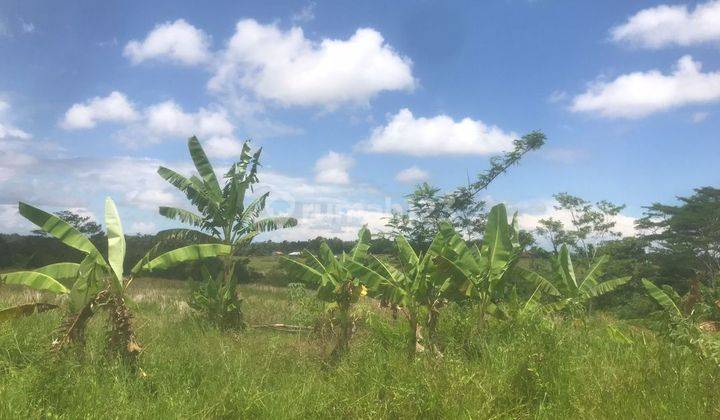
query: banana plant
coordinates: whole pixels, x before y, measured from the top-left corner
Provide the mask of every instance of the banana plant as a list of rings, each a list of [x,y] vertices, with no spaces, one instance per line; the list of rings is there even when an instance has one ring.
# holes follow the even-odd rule
[[[663,309],[671,318],[678,319],[683,317],[683,313],[673,300],[670,295],[650,281],[646,279],[642,279],[641,282],[647,293],[655,302],[663,308]]]
[[[586,310],[588,304],[591,299],[611,292],[631,280],[631,275],[601,282],[597,280],[602,268],[609,260],[608,256],[603,256],[593,264],[580,280],[576,274],[567,246],[563,244],[556,258],[550,260],[553,270],[550,277],[546,278],[536,272],[524,269],[519,269],[519,274],[528,281],[536,286],[535,292],[529,301],[528,305],[536,304],[538,295],[542,293],[550,296],[553,302],[542,306],[543,308],[553,311],[568,310],[572,313],[577,313]]]
[[[437,352],[435,333],[439,317],[439,311],[445,303],[451,283],[438,272],[435,262],[446,241],[444,234],[448,232],[449,224],[444,223],[425,254],[415,252],[404,236],[400,235],[396,236],[395,241],[399,265],[397,266],[374,256],[365,264],[355,260],[350,261],[350,273],[368,286],[374,295],[400,308],[408,322],[408,352],[411,357],[426,347],[422,345],[421,324],[427,329],[427,342],[429,348]],[[426,322],[420,321],[424,315]]]
[[[135,341],[135,335],[131,323],[132,316],[125,302],[126,292],[136,275],[169,268],[181,263],[230,254],[230,247],[222,244],[208,244],[192,245],[167,252],[155,258],[151,258],[157,246],[149,251],[131,270],[127,279],[123,270],[126,247],[122,225],[114,202],[108,197],[105,202],[105,222],[107,231],[108,249],[107,259],[100,253],[90,240],[69,224],[56,216],[24,203],[19,203],[19,213],[44,231],[69,246],[86,254],[80,263],[58,263],[33,271],[17,272],[4,275],[5,282],[19,283],[68,295],[68,310],[59,330],[61,335],[52,343],[56,351],[71,343],[83,344],[86,325],[95,313],[102,308],[107,309],[109,325],[108,348],[128,359],[134,360],[141,349]],[[61,283],[60,279],[72,279],[72,285],[69,290]]]
[[[219,320],[220,326],[242,328],[244,324],[239,299],[237,295],[237,278],[235,274],[235,267],[239,252],[260,233],[296,226],[298,220],[288,217],[259,218],[265,207],[269,192],[262,194],[245,205],[246,195],[258,181],[257,174],[261,149],[252,154],[249,142],[244,142],[239,160],[232,165],[224,177],[224,186],[221,187],[214,170],[197,138],[192,136],[188,141],[189,152],[199,176],[186,177],[168,168],[160,167],[157,172],[164,179],[183,193],[197,209],[198,213],[175,207],[159,207],[159,213],[166,217],[192,226],[192,229],[177,229],[161,232],[162,236],[221,243],[231,247],[231,253],[223,258],[223,272],[215,277],[219,283],[217,287],[206,287],[201,290],[200,302],[196,298],[194,303],[203,306],[202,301],[213,302],[204,306],[209,318]]]
[[[353,263],[366,261],[370,244],[371,235],[369,230],[363,226],[358,233],[358,241],[349,254],[344,252],[337,258],[324,240],[320,246],[319,254],[316,256],[307,251],[304,251],[305,262],[290,258],[284,258],[294,270],[302,282],[317,287],[317,297],[321,300],[328,303],[327,308],[334,316],[334,320],[339,327],[336,345],[332,353],[333,358],[337,358],[347,351],[354,327],[354,320],[351,313],[352,305],[358,301],[360,297],[366,295],[369,288],[375,287],[375,284],[367,284],[359,277],[353,274]]]
[[[512,223],[508,223],[507,212],[504,204],[498,204],[491,209],[488,218],[485,233],[480,247],[467,244],[458,233],[453,230],[451,226],[444,226],[446,241],[438,261],[439,269],[457,284],[448,290],[458,290],[462,296],[479,302],[480,320],[480,327],[484,326],[486,315],[498,313],[498,304],[506,298],[509,285],[509,273],[517,261],[520,248],[518,240],[516,217]]]

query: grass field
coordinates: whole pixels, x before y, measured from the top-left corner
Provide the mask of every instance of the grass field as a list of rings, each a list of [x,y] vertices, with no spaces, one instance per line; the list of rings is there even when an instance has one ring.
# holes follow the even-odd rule
[[[137,372],[104,357],[103,338],[96,318],[83,356],[68,353],[58,357],[48,350],[60,313],[46,313],[0,325],[0,418],[187,418],[191,417],[236,418],[435,418],[720,418],[720,367],[645,330],[596,315],[587,323],[532,317],[508,323],[496,322],[480,333],[463,307],[448,307],[442,317],[440,331],[445,348],[443,357],[421,356],[409,361],[404,352],[404,323],[395,321],[369,298],[358,306],[359,325],[349,353],[336,365],[327,364],[330,340],[311,333],[294,334],[252,327],[243,333],[219,332],[195,319],[184,301],[189,291],[183,282],[143,278],[130,288],[138,338],[144,348]],[[257,285],[242,286],[248,323],[254,325],[276,322],[310,325],[323,311],[309,292]],[[0,307],[32,298],[32,293],[4,287],[0,292]]]

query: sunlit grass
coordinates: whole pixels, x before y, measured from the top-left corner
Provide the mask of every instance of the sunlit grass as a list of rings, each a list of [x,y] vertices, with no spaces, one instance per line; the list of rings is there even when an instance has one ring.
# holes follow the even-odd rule
[[[717,418],[720,414],[720,370],[715,364],[646,331],[597,314],[587,323],[532,317],[511,322],[495,322],[485,331],[477,331],[471,311],[452,305],[442,314],[440,331],[445,348],[443,358],[420,356],[411,362],[404,351],[404,323],[394,320],[368,299],[357,310],[361,319],[349,352],[337,366],[326,363],[330,344],[311,333],[292,334],[250,327],[245,333],[221,332],[195,319],[184,301],[189,291],[184,283],[157,279],[141,279],[129,289],[138,337],[144,348],[137,371],[105,358],[100,316],[94,319],[85,355],[66,354],[59,358],[50,353],[49,344],[61,314],[53,311],[0,325],[0,418],[60,417],[65,418],[158,418],[218,417],[233,418],[436,418],[506,418],[529,417],[552,418]],[[249,325],[277,322],[294,323],[321,315],[311,297],[290,299],[288,289],[254,285],[241,287]],[[34,293],[6,287],[0,293],[0,307],[37,297]],[[612,329],[620,331],[628,340],[619,339]]]

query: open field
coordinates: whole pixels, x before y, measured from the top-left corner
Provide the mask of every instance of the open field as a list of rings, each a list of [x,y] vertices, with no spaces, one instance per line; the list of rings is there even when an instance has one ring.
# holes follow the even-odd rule
[[[210,328],[194,318],[184,302],[188,290],[183,282],[142,278],[129,289],[137,332],[144,349],[137,372],[106,358],[99,326],[93,324],[84,359],[69,353],[56,358],[48,349],[61,313],[50,312],[0,325],[0,417],[103,418],[225,417],[302,418],[448,417],[505,418],[529,417],[550,418],[711,418],[720,416],[720,367],[647,331],[596,314],[586,323],[530,317],[507,323],[493,323],[482,336],[473,330],[473,316],[454,306],[446,309],[439,328],[444,346],[444,357],[419,356],[410,362],[403,351],[403,325],[367,298],[356,308],[361,320],[349,353],[335,367],[326,363],[330,343],[312,333],[292,334],[252,327],[242,335]],[[249,325],[279,322],[310,325],[322,312],[314,297],[280,288],[249,284],[241,288]],[[32,292],[7,287],[0,293],[0,307],[25,300]]]

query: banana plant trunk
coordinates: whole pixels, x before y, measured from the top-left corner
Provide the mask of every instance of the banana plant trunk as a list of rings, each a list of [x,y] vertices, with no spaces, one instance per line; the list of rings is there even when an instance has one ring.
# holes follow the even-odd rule
[[[110,332],[108,340],[108,350],[117,353],[125,360],[134,365],[141,350],[140,346],[135,339],[135,333],[132,324],[132,315],[129,309],[128,309],[122,296],[117,295],[109,298],[107,305],[110,325]]]
[[[350,339],[352,338],[353,326],[353,321],[350,314],[350,302],[343,302],[339,304],[338,313],[338,317],[339,329],[336,346],[331,355],[333,359],[337,359],[348,351]]]
[[[230,315],[230,319],[222,320],[241,329],[245,327],[243,318],[241,308],[237,307],[231,312],[227,306],[234,304],[238,301],[237,280],[235,273],[236,262],[233,250],[228,256],[222,259],[224,268],[223,283],[219,293],[222,295],[219,297],[222,314],[224,316]]]
[[[434,305],[429,305],[427,308],[428,313],[427,324],[427,342],[429,347],[431,351],[437,354],[441,353],[437,344],[437,339],[436,335],[440,312]]]
[[[422,339],[422,333],[420,323],[418,322],[417,311],[411,309],[408,313],[409,328],[408,335],[408,356],[413,359],[416,353],[424,351],[424,347],[421,343]]]

